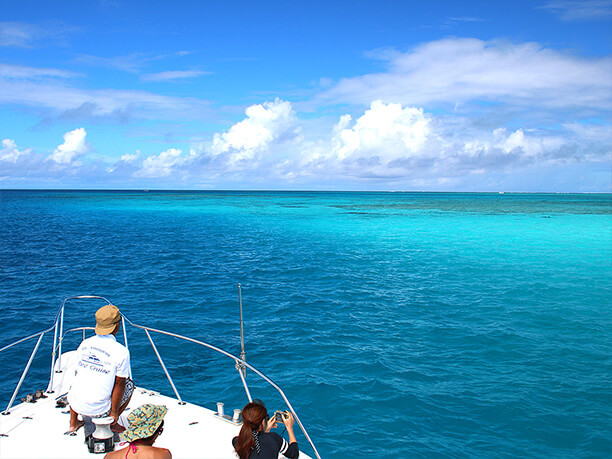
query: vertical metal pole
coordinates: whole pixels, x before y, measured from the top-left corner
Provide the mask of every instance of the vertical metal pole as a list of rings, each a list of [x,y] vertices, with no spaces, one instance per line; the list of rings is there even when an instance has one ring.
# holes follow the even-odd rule
[[[17,386],[7,407],[3,413],[4,414],[9,414],[9,411],[26,376],[29,369],[43,337],[45,333],[41,333],[41,334],[32,353],[26,366],[19,381]]]
[[[243,316],[242,302],[241,293],[241,285],[242,284],[238,283],[239,298],[240,318],[240,324],[241,346],[241,352],[240,356],[243,361],[246,361],[246,354],[244,344]],[[241,376],[243,379],[246,378],[246,367],[240,364],[239,365],[242,374]],[[248,394],[248,388],[247,391]]]
[[[128,342],[127,337],[126,331],[125,320],[122,315],[122,326],[123,330],[124,342],[125,347],[129,350]]]
[[[47,390],[48,393],[53,393],[53,382],[55,362],[56,352],[57,335],[58,331],[58,324],[56,320],[54,327],[54,335],[52,351],[51,362],[50,377],[49,384]]]
[[[249,402],[252,402],[252,398],[243,373],[244,366],[237,361],[236,362],[236,367],[238,371],[244,387]]]
[[[124,340],[124,344],[126,348],[128,351],[129,353],[129,348],[128,343],[126,329],[125,319],[122,314],[122,324]],[[129,377],[132,378],[131,369],[131,364],[129,370],[130,372]]]
[[[59,342],[58,359],[58,366],[60,369],[57,373],[61,373],[61,357],[62,353],[63,331],[64,309],[64,305],[62,305],[62,308],[60,318]]]
[[[152,339],[150,335],[148,330],[144,329],[152,346],[164,371],[166,376],[170,383],[175,394],[176,395],[180,405],[186,404],[182,400],[176,388],[170,375],[167,370],[165,365]]]

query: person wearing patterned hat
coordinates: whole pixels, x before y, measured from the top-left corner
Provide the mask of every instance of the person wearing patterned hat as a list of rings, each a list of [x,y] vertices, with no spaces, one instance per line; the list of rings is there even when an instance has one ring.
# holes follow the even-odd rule
[[[153,444],[163,431],[164,420],[163,419],[167,412],[166,406],[160,405],[146,404],[137,408],[127,417],[130,424],[129,428],[122,434],[122,439],[129,444],[127,447],[106,454],[104,459],[137,459],[141,458],[152,459],[172,459],[172,454],[168,449],[164,448],[154,447]]]
[[[240,459],[265,459],[278,458],[280,454],[289,459],[297,459],[299,455],[299,449],[293,429],[294,419],[292,413],[286,412],[282,415],[289,439],[289,443],[276,432],[269,431],[277,426],[276,416],[270,418],[262,401],[255,400],[246,405],[242,411],[243,424],[238,436],[233,438],[232,443],[237,454]]]
[[[98,309],[95,315],[96,319],[95,335],[81,342],[77,350],[75,376],[67,396],[70,407],[70,425],[68,433],[78,430],[85,422],[78,420],[78,415],[94,417],[101,417],[112,416],[114,421],[110,428],[115,432],[122,432],[125,428],[117,423],[120,414],[124,411],[130,401],[134,386],[131,376],[130,357],[128,349],[117,341],[115,337],[120,328],[121,322],[121,315],[119,310],[115,305],[108,304]]]

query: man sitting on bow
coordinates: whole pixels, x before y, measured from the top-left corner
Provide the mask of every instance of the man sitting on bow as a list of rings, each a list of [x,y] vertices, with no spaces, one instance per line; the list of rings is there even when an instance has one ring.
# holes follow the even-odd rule
[[[109,304],[100,308],[95,314],[96,320],[95,335],[81,342],[77,350],[77,360],[75,377],[67,396],[70,407],[70,422],[69,433],[77,430],[85,423],[78,420],[78,414],[97,418],[111,416],[114,420],[110,428],[115,432],[120,432],[126,429],[117,423],[120,414],[125,410],[132,396],[134,385],[131,379],[130,357],[128,349],[116,341],[115,335],[119,331],[121,322],[121,314],[116,306]]]

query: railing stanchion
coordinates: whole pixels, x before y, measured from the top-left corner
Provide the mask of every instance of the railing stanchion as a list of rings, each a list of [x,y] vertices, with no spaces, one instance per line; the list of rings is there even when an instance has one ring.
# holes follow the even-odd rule
[[[150,331],[173,337],[197,344],[218,352],[237,361],[255,373],[279,392],[279,393],[289,408],[303,433],[304,434],[317,458],[321,459],[319,454],[315,446],[292,406],[281,388],[269,378],[255,367],[224,350],[207,343],[183,335],[143,326],[132,322],[126,318],[126,319],[133,327],[145,330],[149,336],[148,330]],[[153,349],[157,352],[155,348]]]
[[[178,399],[180,405],[186,404],[182,400],[165,365],[148,331],[145,327],[146,334],[151,344],[166,375],[166,376],[170,383],[174,392]]]
[[[277,389],[293,415],[295,420],[298,424],[313,450],[317,458],[321,459],[319,454],[315,446],[306,430],[298,416],[289,401],[286,397],[282,390],[277,386],[273,384]]]
[[[52,353],[51,358],[51,362],[50,377],[49,384],[47,390],[48,393],[53,393],[53,386],[54,372],[56,352],[57,337],[58,331],[57,325],[57,321],[55,321],[54,326],[54,333]]]
[[[128,345],[127,341],[126,324],[144,330],[149,340],[167,378],[180,404],[185,405],[153,341],[149,332],[153,332],[172,337],[199,345],[224,355],[234,360],[248,399],[252,400],[251,395],[245,377],[245,370],[248,368],[275,389],[280,395],[290,410],[311,447],[317,459],[320,459],[320,455],[306,430],[286,396],[280,387],[258,369],[246,362],[244,358],[240,358],[208,343],[174,333],[143,326],[132,322],[122,314],[122,324],[124,328],[124,337],[126,349]],[[57,366],[61,369],[61,352],[64,335],[63,331],[64,307],[67,300],[87,298],[92,299],[101,299],[111,304],[106,298],[92,295],[85,295],[66,298],[57,313],[53,324],[47,329],[20,339],[1,348],[0,353],[16,345],[37,337],[38,340],[9,403],[6,409],[2,414],[10,414],[10,410],[30,368],[45,333],[54,330],[54,337],[53,341],[51,373],[48,391],[53,391],[53,375]],[[92,329],[92,327],[77,327],[66,331],[66,334],[73,331]],[[246,355],[241,353],[242,357]]]
[[[244,375],[245,371],[245,367],[242,365],[237,361],[236,362],[236,369],[237,369],[244,387],[249,402],[252,402],[252,398]]]
[[[239,282],[238,286],[239,298],[240,320],[240,329],[241,347],[241,351],[240,358],[244,361],[246,361],[246,355],[244,343],[243,315],[242,301],[241,290],[241,285]],[[240,369],[242,373],[243,381],[246,377],[246,367],[240,364]]]
[[[127,337],[126,329],[125,324],[125,320],[122,315],[122,324],[124,340],[124,344],[126,348],[127,349],[129,350],[128,342]]]
[[[63,332],[64,310],[64,306],[66,301],[65,299],[62,305],[60,317],[59,341],[58,358],[58,365],[59,371],[57,372],[61,372],[61,358],[62,352],[63,336]]]
[[[29,360],[24,370],[16,388],[7,407],[3,413],[4,414],[10,414],[10,409],[26,376],[42,339],[44,335],[44,332],[42,332],[31,355]]]

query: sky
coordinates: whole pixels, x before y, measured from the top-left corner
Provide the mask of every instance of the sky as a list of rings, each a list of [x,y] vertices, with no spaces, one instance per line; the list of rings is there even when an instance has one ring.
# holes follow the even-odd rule
[[[156,1],[83,0],[0,1],[0,188],[18,188],[444,191],[612,192],[612,0],[419,1],[415,0],[337,1]]]

